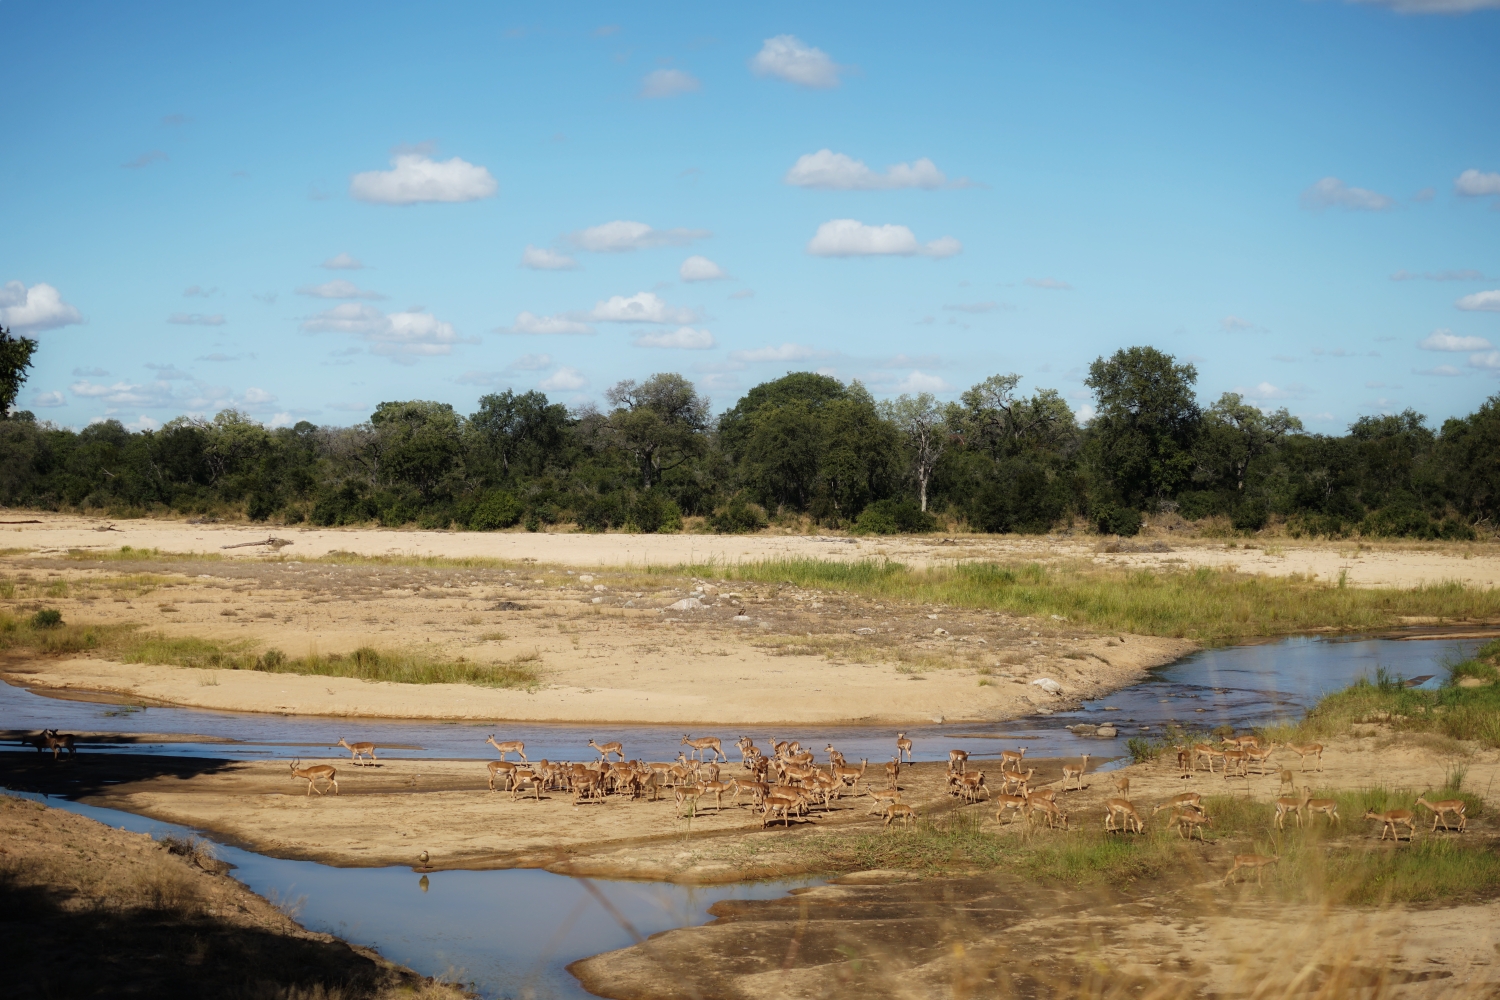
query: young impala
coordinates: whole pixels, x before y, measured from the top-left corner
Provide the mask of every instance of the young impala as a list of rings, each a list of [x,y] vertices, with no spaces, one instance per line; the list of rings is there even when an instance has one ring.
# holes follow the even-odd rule
[[[1444,830],[1450,830],[1445,814],[1452,812],[1458,821],[1457,829],[1460,833],[1464,832],[1467,823],[1466,814],[1467,803],[1461,799],[1430,801],[1423,797],[1417,797],[1416,804],[1424,807],[1433,812],[1433,825],[1432,829],[1434,833],[1441,818]]]
[[[363,764],[362,758],[367,754],[372,762],[376,761],[375,751],[376,745],[372,742],[357,742],[353,744],[348,743],[345,738],[341,738],[337,744],[351,751],[352,759],[355,764]]]
[[[1262,885],[1263,872],[1265,868],[1279,861],[1279,855],[1267,856],[1256,854],[1246,854],[1242,855],[1235,855],[1234,865],[1226,874],[1224,882],[1227,885],[1232,877],[1241,869],[1254,869],[1257,873],[1257,884]]]
[[[1415,820],[1413,815],[1409,810],[1401,809],[1394,809],[1383,812],[1379,812],[1373,809],[1367,809],[1364,815],[1364,819],[1373,819],[1382,822],[1382,831],[1380,839],[1384,840],[1388,831],[1393,839],[1399,841],[1398,825],[1405,825],[1408,829],[1408,841],[1413,838],[1415,830]]]
[[[1063,790],[1067,790],[1067,786],[1070,781],[1074,782],[1079,790],[1083,790],[1082,777],[1086,770],[1088,760],[1092,754],[1084,753],[1081,758],[1081,765],[1076,767],[1064,763],[1062,769],[1063,776],[1062,783]]]
[[[490,734],[485,742],[495,747],[503,761],[507,752],[514,752],[524,761],[528,760],[524,750],[524,742],[519,740],[497,742],[493,734]]]
[[[309,781],[307,794],[310,796],[315,787],[316,780],[321,779],[327,780],[331,785],[335,794],[339,792],[336,776],[336,768],[325,764],[313,765],[306,768],[299,768],[300,760],[295,760],[290,765],[290,770],[293,780],[301,778]],[[323,789],[317,789],[320,795],[324,794]]]

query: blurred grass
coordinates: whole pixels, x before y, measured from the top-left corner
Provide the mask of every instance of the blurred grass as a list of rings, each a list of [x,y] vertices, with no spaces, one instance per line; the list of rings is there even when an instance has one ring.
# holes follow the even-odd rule
[[[1448,619],[1500,619],[1500,591],[1448,583],[1404,589],[1356,589],[1299,577],[1262,577],[1203,567],[1181,571],[1125,570],[1080,563],[1058,565],[971,563],[915,569],[890,561],[860,560],[776,559],[730,565],[710,564],[663,567],[656,573],[789,585],[807,589],[842,590],[877,599],[1002,611],[1046,619],[1054,615],[1097,630],[1186,638],[1215,645],[1251,637],[1323,630],[1360,630],[1394,626],[1406,615]]]

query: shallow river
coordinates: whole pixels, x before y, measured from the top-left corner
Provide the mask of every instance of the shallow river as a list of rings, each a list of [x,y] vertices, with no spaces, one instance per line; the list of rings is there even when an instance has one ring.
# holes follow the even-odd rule
[[[237,867],[233,874],[255,891],[292,906],[305,926],[378,948],[386,956],[429,975],[454,975],[491,997],[570,998],[588,996],[564,969],[577,958],[628,945],[634,937],[707,920],[707,907],[723,898],[772,898],[811,880],[700,888],[660,884],[579,880],[534,870],[432,873],[423,880],[408,868],[340,869],[308,862],[284,861],[221,845],[219,855]],[[1459,662],[1485,641],[1297,638],[1264,644],[1203,651],[1151,672],[1146,680],[1079,709],[1000,723],[933,724],[909,728],[918,759],[945,760],[949,747],[968,747],[974,757],[997,756],[1001,748],[1025,745],[1032,757],[1124,754],[1128,736],[1149,735],[1171,721],[1205,728],[1227,724],[1239,729],[1298,716],[1321,695],[1383,668],[1401,677],[1443,676],[1445,664]],[[377,722],[118,706],[59,700],[0,684],[0,729],[37,730],[45,727],[122,733],[189,734],[238,741],[118,744],[118,750],[245,759],[336,752],[339,736],[375,741],[389,757],[490,758],[484,736],[525,739],[531,757],[586,759],[588,738],[619,738],[632,758],[671,759],[680,747],[681,732],[655,727],[502,726],[496,723]],[[771,735],[820,749],[831,740],[850,758],[890,759],[894,735],[890,727],[844,726],[748,733],[763,746]],[[161,835],[181,828],[120,812],[52,799],[54,804],[119,827]],[[1063,726],[1108,720],[1121,727],[1115,740],[1072,736]],[[612,915],[590,889],[611,903]],[[741,734],[725,731],[726,744]]]

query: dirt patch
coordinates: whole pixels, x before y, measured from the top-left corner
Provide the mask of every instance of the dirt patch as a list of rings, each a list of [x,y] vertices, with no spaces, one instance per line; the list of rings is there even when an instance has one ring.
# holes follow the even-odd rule
[[[454,1000],[467,994],[426,979],[331,936],[307,931],[287,914],[231,878],[203,845],[158,842],[146,835],[113,830],[94,821],[23,799],[0,795],[0,962],[4,963],[8,996],[212,996],[230,998],[281,996]]]

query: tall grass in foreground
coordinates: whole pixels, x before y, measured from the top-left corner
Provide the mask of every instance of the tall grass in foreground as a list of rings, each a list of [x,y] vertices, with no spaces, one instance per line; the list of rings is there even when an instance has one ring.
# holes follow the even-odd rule
[[[893,562],[866,560],[845,562],[810,559],[779,559],[728,565],[679,566],[659,572],[852,592],[867,597],[918,604],[994,610],[1048,619],[1052,615],[1100,630],[1188,638],[1207,643],[1225,643],[1249,637],[1321,630],[1360,630],[1393,626],[1404,616],[1494,620],[1500,617],[1500,591],[1450,583],[1406,589],[1354,589],[1297,577],[1262,577],[1203,567],[1184,571],[1125,570],[1080,563],[1062,565],[971,563],[916,569]]]
[[[21,649],[44,655],[70,655],[91,652],[129,663],[343,677],[411,684],[451,683],[503,688],[533,688],[540,683],[540,657],[535,651],[500,663],[479,663],[464,659],[446,660],[423,654],[362,647],[349,654],[316,654],[293,658],[274,648],[259,653],[255,644],[193,637],[173,637],[157,632],[142,632],[130,625],[61,625],[55,628],[38,628],[25,619],[0,611],[0,650]]]

